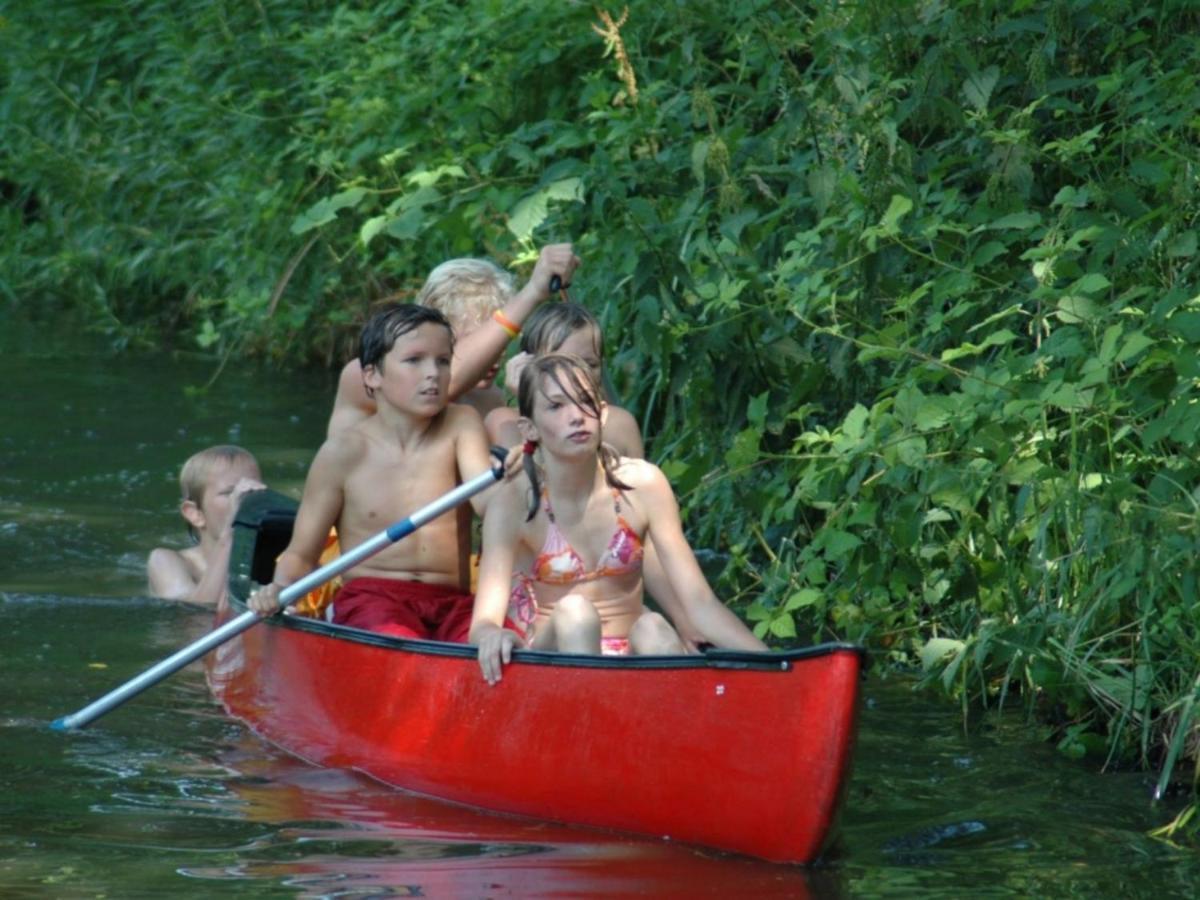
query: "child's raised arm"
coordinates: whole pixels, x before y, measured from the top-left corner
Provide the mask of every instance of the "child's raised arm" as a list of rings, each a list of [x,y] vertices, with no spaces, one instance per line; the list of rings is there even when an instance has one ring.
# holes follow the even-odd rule
[[[634,493],[647,516],[649,524],[648,532],[654,543],[660,561],[673,590],[697,629],[714,645],[725,648],[758,651],[767,649],[766,645],[752,634],[749,628],[716,597],[707,582],[683,531],[677,502],[670,486],[660,469],[648,463],[643,463]]]
[[[538,305],[551,297],[550,281],[553,276],[558,275],[564,284],[569,284],[573,274],[580,262],[569,243],[543,246],[530,279],[499,311],[499,316],[491,318],[456,341],[452,366],[449,393],[452,399],[461,396],[476,385],[499,358],[514,335],[508,331],[502,320],[519,328]]]

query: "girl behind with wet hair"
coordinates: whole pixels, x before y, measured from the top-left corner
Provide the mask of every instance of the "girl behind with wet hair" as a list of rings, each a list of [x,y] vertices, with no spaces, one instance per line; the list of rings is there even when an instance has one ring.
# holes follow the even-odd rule
[[[613,396],[604,367],[604,341],[599,322],[588,309],[571,301],[542,305],[529,317],[522,335],[519,353],[512,358],[506,368],[506,385],[512,393],[517,394],[521,374],[533,358],[550,353],[571,353],[581,359],[602,389],[601,396],[609,403],[608,440],[622,455],[641,458],[644,454],[644,445],[637,421],[626,409],[611,404]],[[490,439],[495,443],[510,447],[520,442],[517,427],[518,411],[508,407],[502,407],[489,413],[485,420]]]

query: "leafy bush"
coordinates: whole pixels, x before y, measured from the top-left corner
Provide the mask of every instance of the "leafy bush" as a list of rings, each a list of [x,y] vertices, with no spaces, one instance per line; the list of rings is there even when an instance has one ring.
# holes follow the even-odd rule
[[[0,172],[18,202],[5,208],[5,296],[84,305],[120,341],[171,334],[211,350],[336,363],[371,299],[410,291],[446,256],[485,253],[520,268],[541,241],[574,238],[586,261],[574,291],[602,315],[620,389],[684,500],[694,542],[727,555],[720,586],[772,640],[832,636],[864,641],[896,660],[916,661],[965,703],[1001,703],[1011,692],[1058,725],[1062,750],[1158,764],[1197,754],[1197,460],[1200,299],[1197,283],[1198,11],[1183,0],[1148,6],[1117,0],[952,4],[937,1],[852,4],[631,2],[626,14],[561,3],[445,2],[195,4],[186,8],[148,0],[118,8],[79,2],[35,7],[4,23],[6,108]]]

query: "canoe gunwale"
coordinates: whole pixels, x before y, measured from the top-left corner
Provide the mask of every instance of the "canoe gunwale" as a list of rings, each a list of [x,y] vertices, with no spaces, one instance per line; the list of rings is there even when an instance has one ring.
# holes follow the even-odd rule
[[[861,646],[849,643],[832,642],[797,649],[765,652],[711,650],[695,655],[630,656],[618,657],[519,649],[514,649],[512,660],[536,665],[628,670],[633,669],[677,669],[700,668],[789,672],[795,662],[847,651],[859,654],[865,671],[868,654]],[[317,634],[355,643],[426,655],[475,659],[478,651],[474,645],[409,638],[402,638],[333,623],[305,616],[287,614],[268,618],[261,624]],[[240,599],[234,599],[230,605],[241,612],[246,608]]]
[[[861,671],[865,673],[870,662],[864,647],[846,642],[830,642],[800,648],[761,652],[720,649],[705,650],[704,654],[648,656],[605,656],[520,649],[514,649],[512,660],[540,666],[625,670],[640,669],[721,669],[789,672],[798,661],[849,651],[859,655]],[[261,525],[268,524],[276,528],[286,525],[289,531],[298,504],[290,497],[269,489],[250,493],[242,503],[234,522],[234,552],[231,559],[228,583],[230,605],[240,612],[247,609],[245,601],[253,587],[251,572],[264,573],[265,561],[255,556],[256,542]],[[474,659],[478,653],[474,645],[391,636],[304,616],[285,614],[268,617],[262,624],[317,634],[355,643],[426,655]]]

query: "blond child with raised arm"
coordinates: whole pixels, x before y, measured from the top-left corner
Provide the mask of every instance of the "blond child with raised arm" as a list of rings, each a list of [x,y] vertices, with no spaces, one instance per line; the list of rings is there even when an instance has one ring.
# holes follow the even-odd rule
[[[497,683],[514,647],[596,654],[659,654],[684,652],[679,638],[663,617],[644,609],[642,563],[646,540],[653,540],[665,575],[687,614],[706,641],[720,647],[762,651],[766,646],[713,595],[682,531],[678,505],[662,472],[648,461],[620,456],[601,441],[605,409],[598,383],[579,357],[552,354],[532,359],[520,378],[519,405],[528,479],[517,479],[498,486],[485,516],[479,582],[470,632],[485,680]]]
[[[150,553],[147,562],[148,587],[152,596],[210,606],[217,605],[224,593],[232,544],[232,526],[240,501],[247,492],[264,489],[258,463],[249,451],[235,445],[217,445],[198,452],[185,461],[179,476],[181,500],[179,509],[194,544],[182,550],[160,547]]]
[[[503,395],[494,383],[500,357],[511,340],[518,336],[523,323],[533,310],[551,296],[550,279],[556,274],[566,286],[580,262],[569,243],[544,246],[527,284],[514,295],[512,275],[489,261],[469,258],[448,260],[431,271],[415,302],[444,312],[454,332],[455,344],[449,398],[475,407],[482,417],[505,403]],[[372,415],[375,403],[365,388],[361,363],[355,358],[342,367],[328,429],[329,436]]]
[[[315,569],[330,528],[335,525],[345,553],[490,467],[489,445],[477,410],[448,402],[454,342],[450,325],[441,311],[404,303],[377,312],[362,330],[359,358],[365,387],[376,405],[374,414],[329,436],[318,452],[308,474],[289,546],[277,561],[273,583],[251,594],[250,607],[262,615],[278,611],[278,592]],[[473,603],[468,588],[468,559],[459,531],[458,517],[450,512],[425,525],[413,539],[399,542],[345,572],[345,583],[334,599],[334,622],[398,636],[463,642],[466,638]],[[477,494],[471,503],[481,511],[483,502]]]

